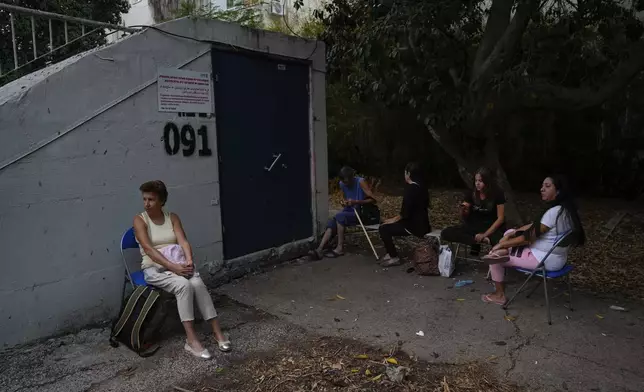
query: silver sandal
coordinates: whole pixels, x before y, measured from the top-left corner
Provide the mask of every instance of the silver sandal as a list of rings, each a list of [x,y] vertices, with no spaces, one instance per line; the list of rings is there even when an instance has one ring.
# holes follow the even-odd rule
[[[223,352],[228,352],[232,350],[231,342],[229,340],[223,341],[218,341],[215,339],[216,343],[217,341],[218,349]]]
[[[212,358],[212,356],[210,353],[207,349],[203,349],[202,351],[196,351],[187,341],[184,346],[184,349],[190,353],[194,356],[204,359],[208,360]]]

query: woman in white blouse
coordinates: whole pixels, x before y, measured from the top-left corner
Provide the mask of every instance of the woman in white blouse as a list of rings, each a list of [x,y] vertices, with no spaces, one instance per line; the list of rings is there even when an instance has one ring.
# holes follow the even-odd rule
[[[560,176],[549,176],[542,183],[541,192],[542,200],[547,203],[547,208],[537,221],[515,230],[508,230],[501,241],[493,247],[489,254],[483,257],[484,261],[490,265],[491,276],[495,286],[495,291],[482,296],[482,301],[502,305],[506,303],[504,279],[505,267],[519,267],[529,269],[535,269],[557,241],[563,234],[573,231],[573,245],[583,245],[585,241],[585,235],[577,209],[569,187],[565,179]],[[567,261],[568,247],[556,247],[545,261],[546,270],[557,271],[564,267]]]

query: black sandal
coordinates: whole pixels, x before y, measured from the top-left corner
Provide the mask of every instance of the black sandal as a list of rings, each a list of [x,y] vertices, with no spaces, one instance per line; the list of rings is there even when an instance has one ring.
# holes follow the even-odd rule
[[[311,259],[317,261],[321,260],[323,257],[323,255],[321,253],[316,250],[310,250],[308,254]]]

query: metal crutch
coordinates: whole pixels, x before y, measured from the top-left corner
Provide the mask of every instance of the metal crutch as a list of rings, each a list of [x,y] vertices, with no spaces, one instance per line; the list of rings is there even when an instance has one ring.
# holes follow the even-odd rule
[[[355,207],[353,207],[354,212],[365,235],[370,245],[376,259],[377,260],[379,260],[379,257],[372,242],[369,237],[365,227]]]

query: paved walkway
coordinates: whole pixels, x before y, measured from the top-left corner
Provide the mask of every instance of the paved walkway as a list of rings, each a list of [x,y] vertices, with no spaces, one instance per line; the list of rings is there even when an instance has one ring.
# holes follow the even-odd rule
[[[562,307],[564,297],[554,300],[553,326],[546,324],[542,295],[520,301],[506,314],[499,306],[481,303],[480,294],[489,289],[482,272],[469,270],[457,279],[475,279],[475,285],[453,289],[454,280],[437,277],[420,277],[405,272],[403,267],[384,270],[375,265],[372,257],[349,255],[340,259],[296,263],[276,268],[267,273],[250,276],[218,290],[245,305],[220,297],[215,301],[225,329],[236,345],[233,354],[216,353],[213,361],[197,361],[183,351],[183,337],[180,324],[171,326],[160,352],[144,360],[125,348],[113,349],[107,344],[108,330],[94,329],[0,352],[0,390],[14,392],[137,391],[171,391],[173,385],[190,387],[191,383],[253,353],[269,351],[292,339],[300,340],[312,334],[355,338],[372,345],[389,348],[400,340],[406,352],[434,362],[463,362],[479,360],[491,363],[502,376],[506,376],[531,390],[548,391],[644,391],[644,313],[641,306],[633,304],[618,304],[629,308],[630,312],[619,312],[608,309],[612,303],[575,293],[574,303],[577,310],[573,313]],[[202,323],[199,328],[206,339],[207,327]],[[425,337],[416,336],[422,330]],[[204,339],[212,347],[213,341]]]
[[[502,374],[531,390],[556,391],[644,391],[644,312],[638,304],[617,304],[629,308],[628,313],[608,309],[616,302],[609,302],[574,292],[575,311],[571,312],[563,306],[566,299],[562,296],[553,301],[553,325],[549,326],[546,320],[543,296],[540,291],[529,299],[523,297],[506,313],[499,306],[482,303],[479,296],[491,288],[484,278],[484,272],[470,269],[456,279],[475,279],[475,284],[461,288],[453,288],[455,280],[437,277],[423,277],[405,273],[405,267],[382,269],[376,265],[372,256],[348,255],[343,258],[296,264],[277,268],[269,273],[248,277],[219,290],[234,299],[324,335],[336,335],[355,338],[374,345],[388,346],[399,340],[403,341],[403,350],[427,360],[441,362],[489,361]],[[424,337],[417,336],[418,331],[423,331]]]

